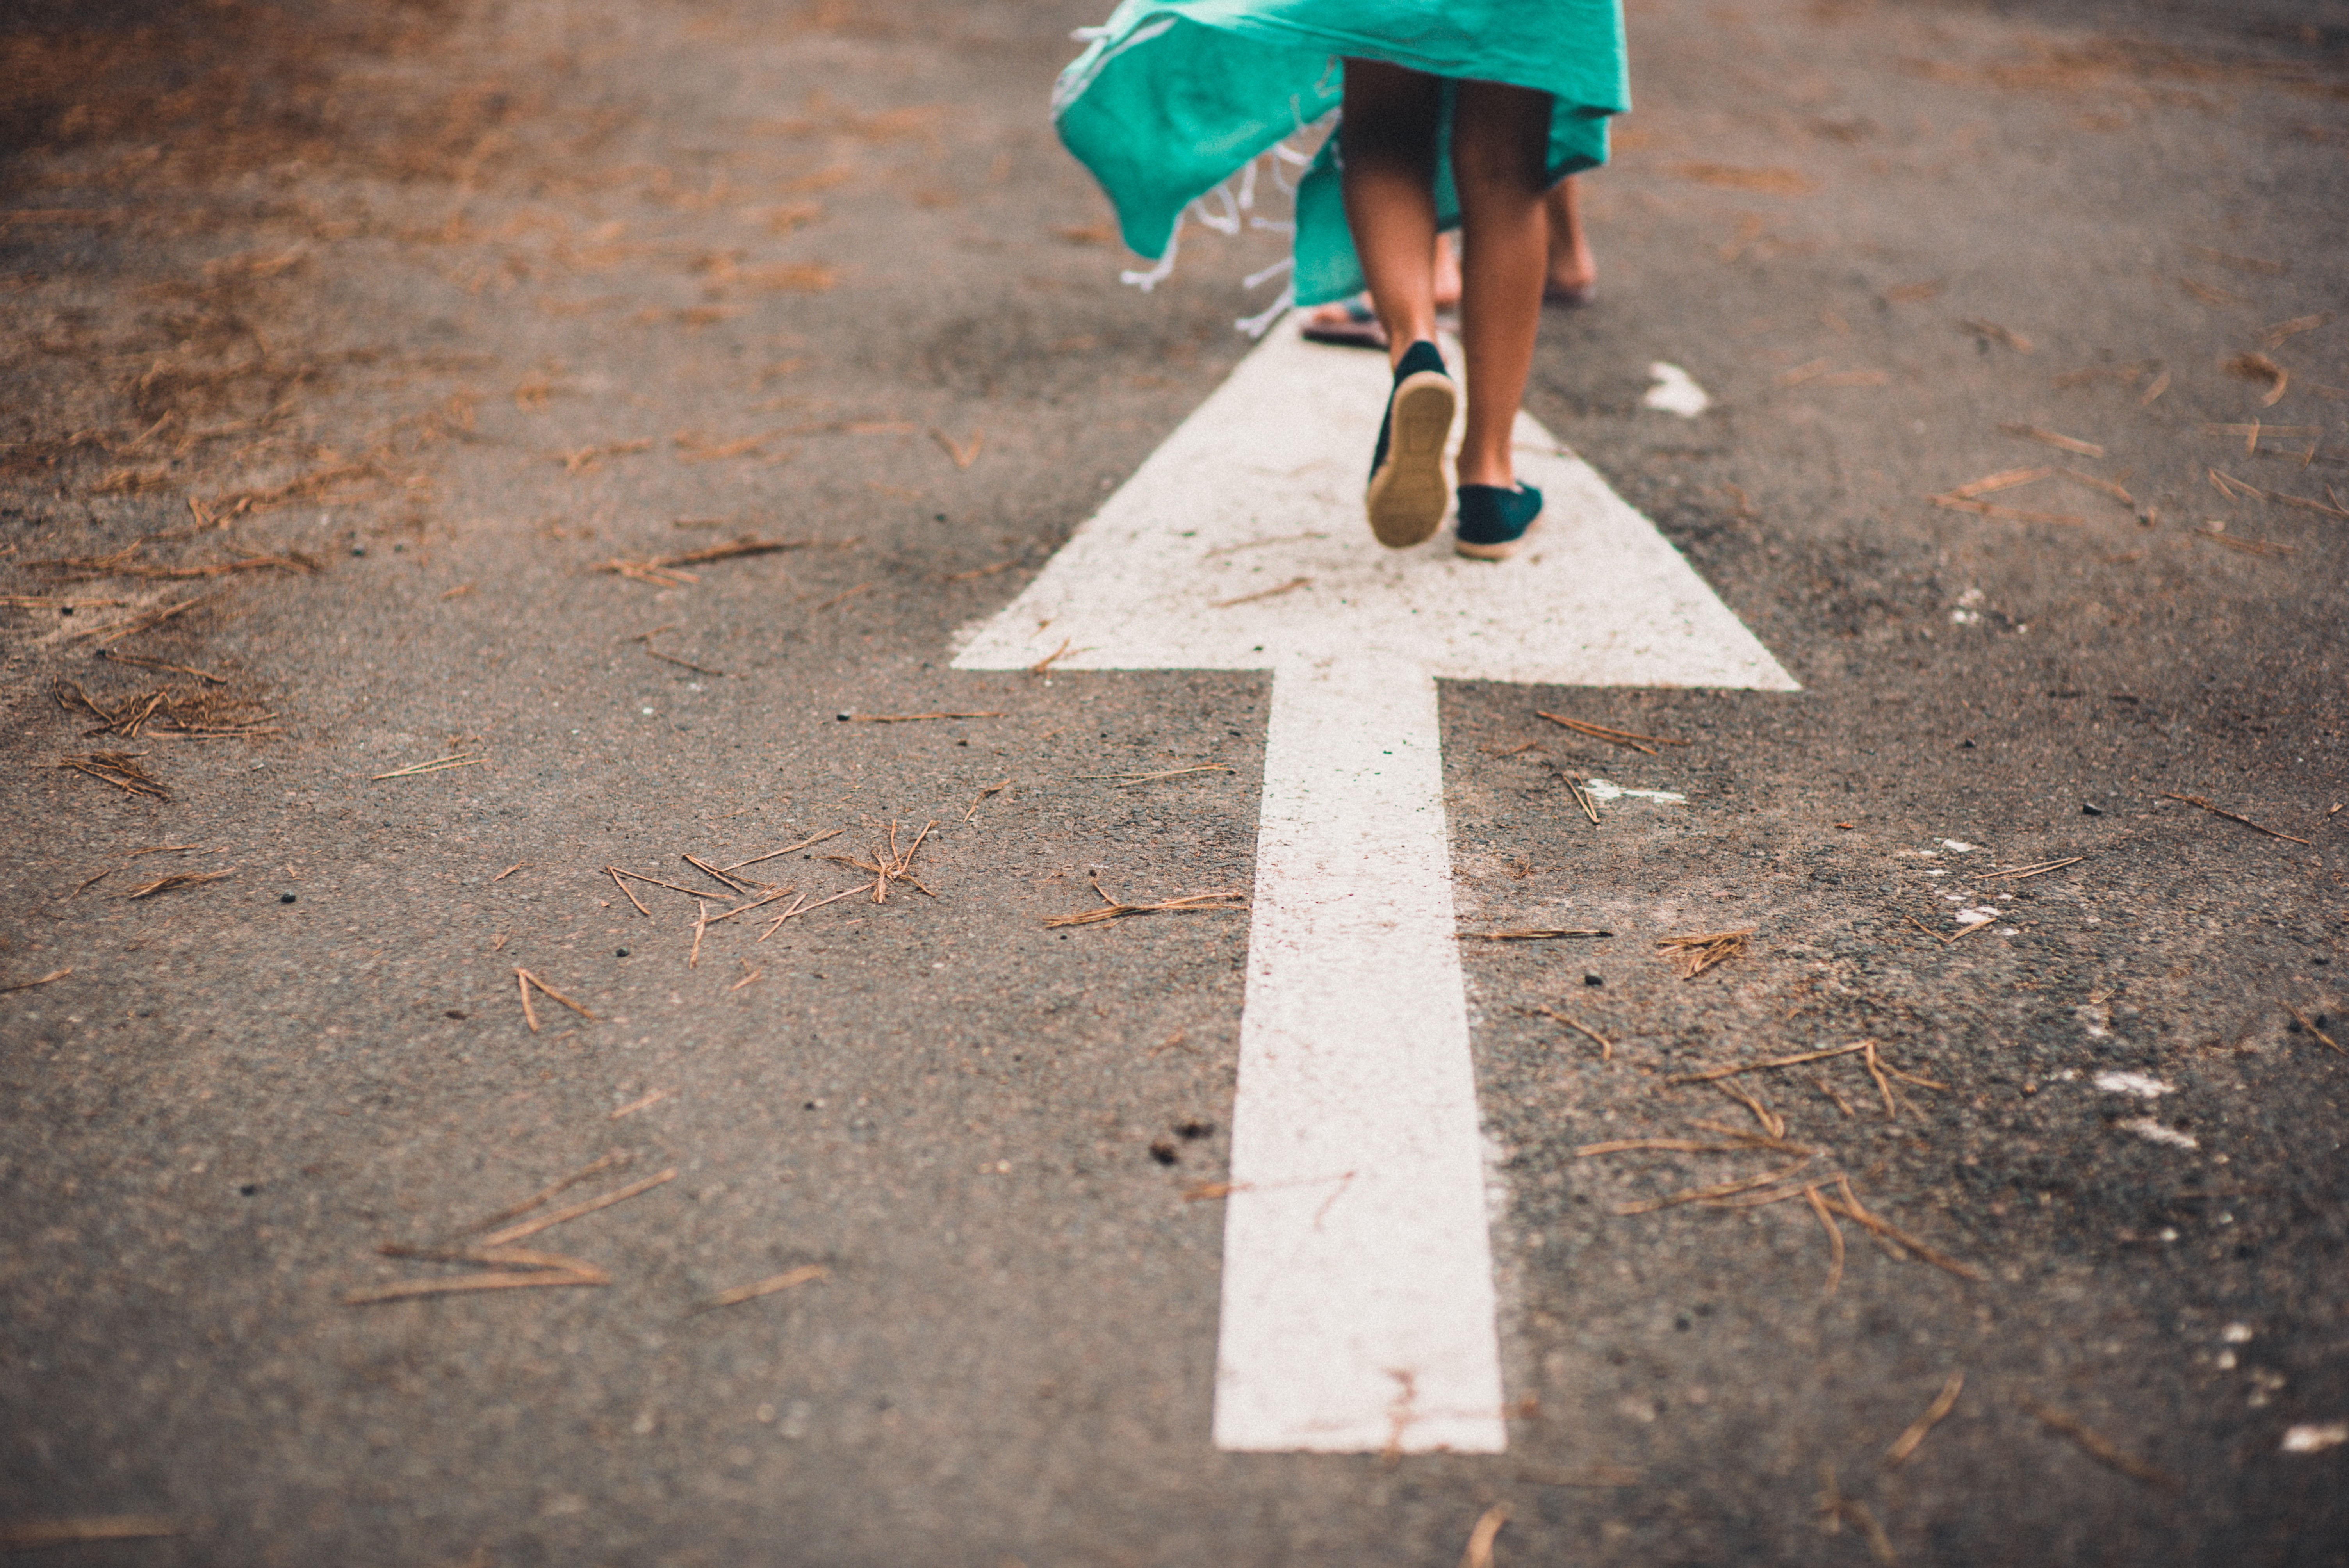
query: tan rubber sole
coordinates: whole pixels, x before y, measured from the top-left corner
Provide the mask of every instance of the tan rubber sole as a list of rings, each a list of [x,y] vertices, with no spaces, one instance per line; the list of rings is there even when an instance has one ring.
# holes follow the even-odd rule
[[[1375,538],[1387,548],[1408,548],[1423,542],[1436,532],[1450,503],[1442,461],[1456,408],[1457,389],[1449,376],[1424,370],[1405,378],[1392,392],[1388,459],[1372,478],[1366,495],[1367,517]]]

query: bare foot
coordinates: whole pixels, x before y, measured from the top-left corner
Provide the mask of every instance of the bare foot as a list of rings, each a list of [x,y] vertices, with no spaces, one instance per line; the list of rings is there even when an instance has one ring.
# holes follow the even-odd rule
[[[1595,295],[1596,266],[1580,218],[1578,183],[1571,176],[1553,189],[1544,202],[1549,227],[1544,303],[1577,306],[1589,304]]]

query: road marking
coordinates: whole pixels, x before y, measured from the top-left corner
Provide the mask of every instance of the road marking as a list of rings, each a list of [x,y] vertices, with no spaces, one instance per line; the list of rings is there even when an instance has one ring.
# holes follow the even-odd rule
[[[1575,686],[1688,686],[1794,691],[1797,686],[1649,522],[1528,417],[1516,427],[1520,475],[1547,492],[1548,514],[1516,561],[1497,565],[1458,559],[1442,539],[1411,552],[1380,550],[1361,518],[1361,483],[1388,379],[1381,356],[1308,345],[1282,332],[1254,351],[1001,613],[967,630],[956,668],[1023,669],[1066,647],[1054,670],[1207,668],[1274,671],[1227,1206],[1214,1439],[1227,1450],[1502,1451],[1506,1441],[1481,1139],[1454,919],[1434,680],[1452,677]]]
[[[1650,372],[1653,384],[1642,398],[1643,406],[1692,418],[1707,409],[1713,400],[1684,369],[1660,360],[1651,365]]]

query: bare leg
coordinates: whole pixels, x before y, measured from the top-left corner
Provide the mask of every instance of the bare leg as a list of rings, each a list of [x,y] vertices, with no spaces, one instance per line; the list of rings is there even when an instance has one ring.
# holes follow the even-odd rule
[[[1530,369],[1547,262],[1548,229],[1545,212],[1545,163],[1552,104],[1547,93],[1498,84],[1464,81],[1457,85],[1452,160],[1464,220],[1463,336],[1467,364],[1468,407],[1465,438],[1458,459],[1458,482],[1506,487],[1515,483],[1510,437]]]
[[[1355,248],[1370,286],[1373,306],[1387,336],[1391,366],[1415,342],[1433,340],[1435,331],[1431,265],[1436,242],[1436,214],[1433,195],[1434,146],[1441,108],[1441,79],[1387,63],[1350,58],[1345,62],[1344,106],[1340,128],[1344,202]]]
[[[1439,311],[1457,308],[1462,295],[1463,283],[1455,236],[1452,239],[1439,238],[1435,254],[1433,286],[1433,299]]]
[[[1587,300],[1595,284],[1595,263],[1581,220],[1577,179],[1570,176],[1551,190],[1544,204],[1548,225],[1547,296],[1577,303]]]
[[[1439,235],[1433,260],[1433,301],[1437,311],[1455,310],[1459,303],[1462,284],[1455,246]],[[1314,325],[1330,328],[1345,328],[1353,322],[1351,302],[1338,302],[1316,307],[1309,319]]]

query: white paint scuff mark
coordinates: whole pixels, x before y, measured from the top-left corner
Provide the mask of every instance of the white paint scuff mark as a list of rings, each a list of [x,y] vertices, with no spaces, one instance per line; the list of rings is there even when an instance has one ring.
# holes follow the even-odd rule
[[[1967,926],[1986,923],[1999,919],[2003,912],[1993,907],[1982,906],[1971,906],[1959,909],[1953,915],[1954,923]]]
[[[1076,532],[1010,606],[967,631],[955,668],[1019,671],[1049,659],[1061,681],[1082,670],[1220,669],[1273,673],[1224,1233],[1213,1432],[1218,1447],[1239,1451],[1500,1452],[1507,1444],[1482,1139],[1454,912],[1435,681],[1446,678],[1549,684],[1800,689],[1656,529],[1535,421],[1519,416],[1518,471],[1547,494],[1547,511],[1529,550],[1504,566],[1458,559],[1441,536],[1413,551],[1381,550],[1361,521],[1361,477],[1391,378],[1381,357],[1305,344],[1286,331],[1272,334]],[[1622,791],[1676,802],[1673,791]]]
[[[2168,1127],[2150,1118],[2141,1118],[2119,1121],[2116,1126],[2153,1143],[2189,1150],[2199,1150],[2199,1140],[2190,1135]]]
[[[1712,398],[1683,368],[1660,360],[1650,365],[1650,375],[1654,383],[1642,398],[1644,407],[1693,418],[1712,406]]]
[[[2228,1324],[2222,1331],[2221,1337],[2223,1342],[2231,1345],[2249,1343],[2254,1336],[2254,1331],[2250,1325],[2240,1322]]]
[[[1602,779],[1592,777],[1584,780],[1582,787],[1594,800],[1604,802],[1624,798],[1642,799],[1660,804],[1687,802],[1685,794],[1668,790],[1623,788]]]
[[[2147,1075],[2128,1071],[2105,1071],[2096,1073],[2092,1080],[2095,1088],[2106,1092],[2127,1094],[2147,1099],[2154,1099],[2176,1091],[2174,1086]]]
[[[2302,1454],[2316,1453],[2349,1443],[2349,1420],[2320,1423],[2297,1423],[2287,1429],[2281,1442],[2281,1452]]]
[[[1951,852],[1960,854],[1978,852],[1982,847],[1962,841],[1946,838],[1940,841],[1940,846]]]

